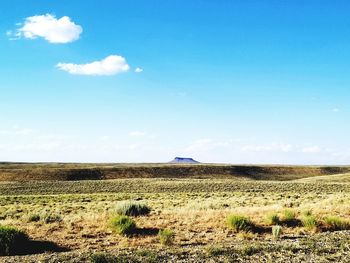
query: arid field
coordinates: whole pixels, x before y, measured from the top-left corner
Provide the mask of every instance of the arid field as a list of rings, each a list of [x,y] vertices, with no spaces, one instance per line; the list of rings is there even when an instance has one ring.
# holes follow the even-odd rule
[[[143,164],[136,165],[92,164],[13,164],[2,163],[0,170],[0,225],[14,227],[25,232],[30,240],[13,254],[0,257],[0,262],[333,262],[350,262],[350,167],[282,166],[181,165]],[[149,211],[138,216],[132,215],[127,217],[135,222],[135,226],[128,234],[120,233],[110,223],[119,214],[124,203],[148,207]]]

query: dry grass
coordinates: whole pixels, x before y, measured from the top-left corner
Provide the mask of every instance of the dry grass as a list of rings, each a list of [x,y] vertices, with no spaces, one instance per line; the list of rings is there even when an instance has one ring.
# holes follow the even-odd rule
[[[300,179],[297,181],[304,182],[310,182],[329,183],[350,183],[350,173],[342,173],[340,174],[326,175],[314,177]]]
[[[148,234],[141,234],[128,238],[112,234],[107,225],[108,218],[113,214],[116,202],[123,200],[143,200],[153,209],[149,217],[141,217],[136,219],[138,227],[146,229],[162,229],[170,227],[176,231],[175,244],[197,246],[212,244],[224,244],[241,237],[229,231],[226,225],[226,219],[229,214],[243,214],[248,217],[256,224],[265,226],[266,214],[275,213],[282,218],[284,211],[293,203],[293,210],[299,213],[303,211],[312,210],[314,215],[324,217],[330,214],[350,218],[350,204],[345,200],[350,200],[350,190],[339,194],[335,187],[332,192],[323,193],[322,186],[318,186],[316,191],[310,191],[306,194],[301,195],[293,191],[271,192],[267,186],[264,191],[253,192],[249,190],[236,192],[182,192],[154,193],[151,186],[149,192],[139,193],[71,194],[36,196],[38,195],[6,196],[0,196],[0,224],[18,226],[25,229],[32,238],[39,239],[48,239],[73,249],[95,249],[133,247],[159,247],[159,241],[156,235]],[[48,223],[43,220],[36,222],[28,222],[28,213],[40,215],[47,214],[58,215],[63,221]],[[287,227],[283,231],[285,235],[293,235],[299,232],[300,228]],[[271,232],[266,232],[253,237],[259,239],[271,238]],[[174,186],[174,181],[152,181],[150,182],[165,185]],[[202,187],[200,179],[197,186]],[[185,182],[181,181],[180,187]],[[313,189],[312,184],[309,189]]]
[[[220,248],[211,253],[242,255],[254,260],[254,256],[263,252],[270,253],[265,244],[273,239],[270,223],[266,221],[266,215],[273,214],[282,219],[285,210],[292,210],[300,220],[312,211],[312,215],[319,219],[325,218],[330,215],[340,217],[347,221],[350,217],[350,184],[340,184],[291,182],[242,181],[227,179],[119,179],[117,180],[62,182],[0,183],[0,225],[10,225],[25,230],[33,239],[53,241],[59,245],[77,251],[96,251],[134,249],[147,249],[155,252],[162,248],[158,235],[159,230],[169,228],[175,231],[174,249],[195,251],[199,250],[203,251],[214,244]],[[129,237],[115,235],[108,227],[108,220],[115,212],[115,207],[118,201],[130,200],[147,203],[152,209],[151,213],[144,217],[133,217],[140,231]],[[227,228],[226,220],[229,214],[241,214],[251,219],[253,223],[261,228],[257,233],[234,233]],[[313,234],[301,225],[296,227],[283,226],[283,235],[277,242],[288,242],[289,238],[300,239],[300,232],[311,238]],[[45,220],[48,214],[61,219],[50,223]],[[39,215],[39,220],[28,220],[30,215]],[[233,252],[228,248],[226,244],[236,244]],[[303,248],[289,248],[288,252],[300,249],[311,252]],[[279,251],[285,248],[275,248]]]

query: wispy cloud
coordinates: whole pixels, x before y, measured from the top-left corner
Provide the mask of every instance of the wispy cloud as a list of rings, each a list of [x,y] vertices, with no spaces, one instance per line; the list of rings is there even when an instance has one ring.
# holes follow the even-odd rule
[[[130,131],[128,135],[132,137],[141,137],[146,135],[146,133],[145,132],[137,131]]]
[[[139,148],[140,146],[137,144],[131,144],[126,147],[130,150],[135,150]]]
[[[185,151],[192,152],[206,151],[218,148],[224,147],[228,147],[232,142],[232,140],[226,141],[217,141],[212,139],[206,138],[205,139],[201,139],[193,141],[185,150]]]
[[[315,145],[316,146],[311,146],[302,148],[301,152],[302,151],[304,153],[317,153],[321,152],[321,148],[320,147]]]
[[[316,153],[322,151],[321,147],[316,145],[306,146],[302,146],[294,145],[287,143],[280,143],[274,142],[270,143],[262,144],[253,143],[245,144],[244,140],[233,140],[233,139],[221,141],[210,139],[200,139],[192,142],[189,146],[185,148],[185,151],[198,153],[204,151],[211,151],[215,149],[224,148],[229,151],[235,152],[239,152],[264,153],[262,152],[271,153]]]
[[[131,68],[127,63],[124,57],[116,55],[111,55],[99,61],[95,61],[90,63],[84,64],[63,63],[59,63],[55,66],[60,69],[74,75],[84,75],[101,76],[105,75],[106,76],[113,75],[121,73],[126,72]]]
[[[258,145],[246,145],[241,148],[243,151],[256,152],[289,152],[293,150],[293,146],[291,144],[277,143],[270,143],[272,144]]]
[[[22,128],[18,126],[15,126],[11,128],[13,129],[4,130],[0,130],[0,135],[23,135],[23,136],[31,134],[35,132],[35,130],[27,128]]]
[[[135,70],[136,73],[140,73],[143,72],[143,69],[139,67],[138,66]]]
[[[10,30],[6,32],[7,36],[12,40],[14,39],[18,39],[23,37],[27,39],[35,39],[39,37],[43,38],[51,43],[67,43],[72,42],[78,39],[83,30],[81,26],[76,24],[72,21],[70,17],[64,16],[58,19],[52,14],[47,14],[43,15],[39,15],[27,17],[22,27],[14,31]],[[16,24],[20,26],[23,24]]]

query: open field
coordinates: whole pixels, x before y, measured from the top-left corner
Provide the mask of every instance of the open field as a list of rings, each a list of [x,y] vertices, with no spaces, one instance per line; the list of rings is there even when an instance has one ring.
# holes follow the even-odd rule
[[[310,178],[300,179],[299,174],[294,177],[287,173],[290,180],[278,181],[254,180],[245,174],[241,178],[238,174],[229,178],[215,178],[215,173],[206,179],[178,178],[127,178],[108,180],[54,181],[0,182],[0,225],[9,225],[25,231],[31,238],[44,248],[37,247],[30,252],[39,254],[0,257],[0,262],[92,262],[92,256],[102,252],[107,262],[302,262],[327,262],[331,261],[350,262],[350,223],[350,174],[326,175],[317,176],[313,173]],[[131,200],[148,205],[151,209],[150,215],[133,217],[138,229],[131,236],[124,236],[113,232],[107,222],[115,214],[117,204],[125,200]],[[247,217],[256,225],[256,229],[248,232],[236,232],[229,228],[226,221],[230,214],[238,214]],[[266,216],[273,212],[281,218],[282,234],[278,239],[274,239],[272,233],[272,225],[266,221]],[[169,246],[160,245],[158,231],[165,228],[173,230],[175,234],[174,244]],[[330,215],[342,218],[346,223],[342,229],[331,228],[327,220]],[[301,223],[305,215],[311,215],[318,221],[312,229],[307,227]],[[287,210],[295,215],[294,224],[282,222]],[[311,167],[310,171],[321,171],[321,167]],[[343,171],[346,167],[323,170]],[[284,176],[271,173],[273,178]],[[308,167],[302,167],[304,173]]]
[[[319,182],[338,183],[350,183],[350,173],[346,173],[342,174],[326,175],[314,177],[310,177],[299,179],[300,182]]]

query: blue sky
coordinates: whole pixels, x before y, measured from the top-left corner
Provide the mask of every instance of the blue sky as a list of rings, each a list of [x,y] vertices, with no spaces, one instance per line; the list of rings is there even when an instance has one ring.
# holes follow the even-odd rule
[[[83,1],[3,0],[0,4],[0,160],[11,161],[122,162],[161,162],[170,160],[175,156],[189,156],[204,162],[318,164],[348,164],[350,159],[349,120],[350,70],[350,3],[346,1],[179,1]]]

